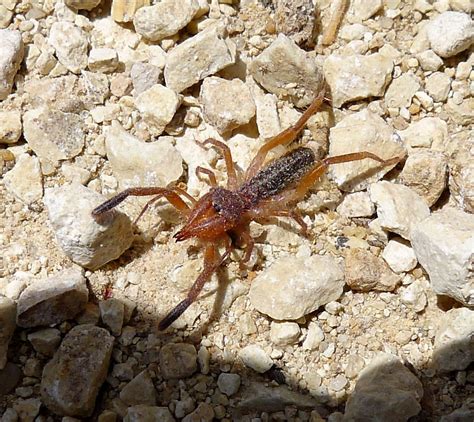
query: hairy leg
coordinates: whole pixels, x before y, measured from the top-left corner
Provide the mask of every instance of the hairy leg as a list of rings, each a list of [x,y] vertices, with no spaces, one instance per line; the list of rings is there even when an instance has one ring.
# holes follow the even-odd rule
[[[289,201],[276,199],[264,205],[260,208],[256,208],[252,210],[249,214],[252,218],[257,219],[262,219],[270,217],[285,217],[293,219],[301,228],[301,232],[305,237],[307,234],[307,225],[304,221],[302,217],[296,210],[281,209],[287,207],[287,202]]]
[[[217,185],[217,180],[215,174],[210,170],[200,166],[197,166],[195,172],[197,177],[199,178],[201,173],[207,175],[209,179],[209,183],[211,187],[216,187]]]
[[[250,180],[261,168],[267,155],[271,150],[280,145],[288,144],[293,141],[303,128],[307,121],[321,106],[324,100],[325,93],[323,89],[296,123],[279,134],[269,139],[260,149],[248,168],[245,175],[245,181]]]

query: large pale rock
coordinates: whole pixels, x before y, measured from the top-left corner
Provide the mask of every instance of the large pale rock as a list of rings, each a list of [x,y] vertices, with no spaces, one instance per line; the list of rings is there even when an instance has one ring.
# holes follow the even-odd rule
[[[224,28],[220,26],[214,25],[193,36],[172,49],[168,55],[164,73],[166,86],[178,93],[191,86],[208,76],[212,75],[229,65],[235,63],[236,57],[236,47],[234,43],[227,38],[227,34]]]
[[[406,368],[400,360],[395,356],[383,353],[375,357],[369,365],[363,369],[358,379],[354,390],[347,401],[343,421],[348,422],[367,420],[378,422],[391,422],[408,421],[410,417],[417,415],[421,411],[420,401],[423,395],[423,389],[422,384],[410,370]]]
[[[89,293],[87,287],[83,271],[77,268],[72,268],[56,275],[34,282],[23,291],[19,298],[17,310],[17,324],[22,327],[33,327],[47,325],[57,324],[69,319],[73,318],[83,310],[88,300]]]
[[[144,6],[149,6],[151,0],[112,0],[112,4],[111,13],[113,19],[117,22],[131,22],[133,19],[137,10]]]
[[[137,33],[152,41],[158,41],[164,38],[169,37],[175,34],[181,29],[185,27],[194,17],[200,8],[197,0],[181,0],[177,2],[174,0],[164,0],[152,6],[142,7],[136,11],[133,21]]]
[[[0,101],[5,99],[11,92],[15,75],[19,69],[24,55],[24,46],[20,31],[16,31],[4,29],[0,29]]]
[[[474,360],[474,310],[465,308],[458,308],[450,310],[440,317],[439,324],[435,337],[433,357],[437,369],[442,372],[455,371],[460,371],[466,369]]]
[[[363,110],[345,118],[330,130],[330,136],[329,157],[362,151],[368,151],[383,159],[390,159],[396,157],[402,158],[405,154],[404,147],[395,140],[392,129],[377,115],[367,110]],[[353,192],[366,189],[368,185],[380,179],[397,164],[383,166],[378,162],[371,159],[364,159],[347,163],[331,165],[329,169],[330,176],[342,190]],[[352,142],[347,142],[348,138]]]
[[[469,48],[474,42],[474,22],[467,13],[451,11],[447,11],[437,16],[428,23],[426,30],[431,47],[440,57],[451,57]]]
[[[326,256],[296,257],[292,256],[281,258],[257,276],[251,286],[249,297],[252,304],[257,310],[277,320],[296,320],[314,311],[328,302],[336,300],[340,297],[344,283],[343,272],[335,259],[328,255]]]
[[[16,327],[16,305],[14,301],[4,296],[0,296],[0,371],[4,369],[7,362],[7,353],[10,340],[13,334]]]
[[[179,379],[191,376],[197,369],[197,353],[195,348],[192,344],[180,343],[168,343],[160,349],[159,358],[161,373],[165,379]]]
[[[298,107],[304,107],[310,104],[323,88],[323,76],[314,59],[309,57],[304,50],[300,49],[292,40],[283,34],[279,34],[276,40],[249,64],[249,72],[255,80],[268,91],[284,98],[288,99]]]
[[[395,238],[390,240],[384,249],[382,256],[383,258],[394,272],[398,273],[410,271],[416,267],[417,263],[416,255],[411,247],[406,240],[399,238]]]
[[[474,306],[474,280],[472,269],[474,262],[474,216],[457,209],[449,208],[439,212],[435,213],[430,217],[416,224],[411,236],[412,246],[419,262],[428,273],[433,290],[438,294],[449,296],[468,306]]]
[[[18,110],[14,110],[10,111],[0,111],[0,144],[13,144],[17,142],[21,135],[22,129],[21,116],[21,112]]]
[[[168,138],[163,138],[153,142],[146,143],[141,141],[124,130],[118,122],[114,121],[111,127],[106,134],[106,152],[114,173],[118,179],[122,188],[137,186],[165,186],[179,178],[183,172],[181,155],[172,144]]]
[[[49,189],[45,191],[44,201],[49,213],[49,218],[59,244],[68,257],[79,265],[89,269],[95,269],[118,257],[131,245],[133,238],[131,223],[126,215],[117,211],[103,216],[97,221],[90,215],[93,209],[106,200],[103,196],[77,183]]]
[[[240,126],[249,122],[251,118],[255,116],[256,108],[249,89],[246,84],[239,79],[227,80],[216,77],[209,77],[203,80],[201,88],[200,95],[203,108],[203,117],[209,123],[221,134],[228,132]]]
[[[105,380],[107,373],[113,346],[113,338],[105,329],[90,325],[84,324],[75,327],[69,331],[51,361],[45,365],[41,382],[41,394],[43,403],[52,411],[59,415],[85,417],[91,416],[99,390]]]
[[[393,68],[393,59],[379,53],[366,56],[358,55],[342,56],[332,55],[327,58],[324,63],[324,72],[325,78],[331,89],[332,102],[335,107],[339,107],[347,102],[373,97],[379,97],[384,95],[385,89],[390,81]]]
[[[12,170],[11,170],[4,175],[5,188],[12,193],[22,202],[28,205],[30,205],[41,199],[43,194],[43,183],[40,163],[37,157],[31,156],[28,154],[22,154],[19,158]]]
[[[60,63],[70,71],[77,74],[87,66],[87,60],[88,40],[85,32],[73,23],[66,21],[60,21],[52,24],[49,38],[49,42],[54,49]]]
[[[371,185],[369,191],[372,201],[377,205],[377,213],[380,224],[384,229],[398,234],[404,238],[410,240],[413,229],[431,214],[428,206],[421,196],[420,196],[413,190],[406,186],[385,181],[381,181]]]

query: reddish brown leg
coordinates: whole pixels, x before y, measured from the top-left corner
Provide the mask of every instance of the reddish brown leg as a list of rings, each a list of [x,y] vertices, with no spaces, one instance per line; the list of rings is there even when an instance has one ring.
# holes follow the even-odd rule
[[[212,138],[208,138],[208,139],[201,143],[198,142],[199,145],[203,146],[210,144],[219,149],[222,154],[223,154],[226,165],[227,170],[228,180],[227,185],[228,189],[235,190],[237,187],[238,182],[237,175],[232,156],[230,149],[226,144],[217,140]]]
[[[249,261],[255,244],[254,240],[251,236],[250,234],[248,225],[235,230],[235,233],[238,237],[240,242],[244,244],[245,244],[245,250],[244,255],[241,260],[241,264],[243,264]]]
[[[227,257],[231,253],[232,246],[229,238],[226,238],[226,251],[221,258],[218,255],[215,244],[206,246],[204,253],[204,268],[196,280],[188,293],[186,298],[182,301],[165,316],[160,322],[158,326],[159,330],[164,330],[170,326],[176,319],[180,317],[189,306],[196,300],[204,285],[208,281],[212,275]]]
[[[271,150],[280,145],[288,144],[293,141],[303,128],[309,118],[319,109],[323,102],[325,92],[323,89],[296,123],[279,134],[269,139],[260,149],[255,157],[252,161],[247,170],[245,176],[246,181],[252,178],[261,168],[267,155]]]
[[[265,209],[266,208],[252,210],[251,214],[257,219],[271,217],[287,217],[293,219],[301,228],[301,232],[305,237],[307,234],[307,225],[304,221],[302,217],[298,212],[294,210],[290,210],[276,209],[273,207],[279,206],[280,208],[286,206],[286,202],[281,200],[277,200],[270,203],[271,206]]]
[[[211,170],[198,166],[195,172],[197,177],[199,178],[201,173],[207,175],[209,179],[209,183],[211,186],[212,187],[216,187],[217,185],[217,180],[215,174]]]

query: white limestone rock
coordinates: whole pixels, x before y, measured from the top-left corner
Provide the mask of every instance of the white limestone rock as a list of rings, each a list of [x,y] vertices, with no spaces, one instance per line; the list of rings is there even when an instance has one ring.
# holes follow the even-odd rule
[[[217,77],[209,77],[205,78],[201,86],[200,96],[203,109],[203,114],[204,120],[210,124],[221,134],[228,132],[242,125],[246,124],[255,116],[256,110],[255,104],[249,89],[246,84],[239,79],[227,80]]]
[[[115,22],[131,22],[133,19],[137,10],[144,6],[150,6],[150,0],[112,0],[111,15]]]
[[[268,91],[289,100],[298,107],[303,107],[308,106],[323,88],[323,76],[314,59],[308,56],[306,52],[298,47],[292,40],[283,34],[279,34],[276,40],[249,64],[249,72],[255,80]]]
[[[444,58],[451,57],[469,48],[474,42],[474,23],[470,16],[466,13],[454,11],[447,11],[437,16],[427,24],[427,35],[432,49],[440,56]]]
[[[417,279],[412,283],[406,287],[401,288],[399,293],[400,297],[400,301],[406,306],[411,309],[415,312],[422,312],[425,308],[428,302],[427,299],[426,291],[428,287],[428,283],[424,280]]]
[[[372,216],[375,212],[375,207],[373,203],[370,199],[369,193],[365,191],[363,192],[357,192],[345,195],[342,202],[337,208],[337,212],[346,217],[352,218],[361,217],[368,217]]]
[[[4,369],[7,362],[7,354],[9,343],[14,332],[16,327],[16,305],[14,301],[4,296],[0,296],[0,371]]]
[[[114,174],[119,181],[121,188],[126,188],[136,186],[165,186],[179,178],[183,172],[181,155],[166,137],[146,144],[124,130],[118,122],[113,121],[111,127],[106,134],[106,145],[107,157],[110,162]]]
[[[134,89],[134,96],[138,96],[155,85],[159,83],[162,78],[163,71],[159,67],[149,63],[138,62],[133,64],[130,71],[130,77],[131,77]]]
[[[88,68],[92,71],[102,73],[110,73],[117,69],[118,63],[118,58],[117,53],[114,49],[108,48],[94,48],[90,50],[88,60]]]
[[[22,154],[18,159],[13,169],[7,172],[4,176],[5,187],[22,202],[28,205],[30,205],[40,200],[43,195],[43,182],[40,163],[37,157],[26,154]]]
[[[344,283],[343,272],[334,257],[328,256],[295,257],[293,256],[283,257],[257,275],[250,288],[249,297],[252,305],[259,311],[277,320],[296,320],[314,311],[328,302],[336,300],[340,297]]]
[[[383,258],[394,272],[398,273],[410,271],[416,267],[417,263],[416,255],[410,245],[407,241],[401,238],[392,238],[385,247],[382,256]]]
[[[384,229],[398,234],[404,238],[410,240],[413,229],[430,215],[430,211],[428,206],[421,196],[420,196],[413,190],[406,186],[385,181],[381,181],[373,184],[369,187],[369,191],[372,201],[377,205],[377,214],[381,225]]]
[[[0,144],[13,144],[17,142],[21,135],[22,129],[21,116],[21,112],[18,110],[14,110],[10,111],[0,111]]]
[[[272,321],[270,328],[270,338],[273,343],[280,346],[284,346],[294,344],[298,341],[301,331],[298,324],[294,322],[282,322]]]
[[[355,0],[350,3],[348,12],[348,16],[349,20],[355,19],[363,21],[369,19],[379,12],[383,8],[383,4],[382,0]]]
[[[425,87],[427,92],[430,96],[435,102],[445,102],[448,97],[450,91],[451,85],[451,78],[443,72],[435,72],[425,78]]]
[[[24,45],[20,31],[9,30],[5,29],[0,29],[0,101],[6,99],[12,90],[14,78],[20,67],[24,54]]]
[[[403,146],[397,142],[390,127],[377,115],[367,110],[350,115],[342,120],[330,130],[330,137],[329,156],[333,156],[362,151],[368,151],[384,159],[390,159],[396,157],[402,158],[405,154]],[[380,179],[397,164],[383,167],[378,162],[371,159],[365,159],[347,163],[331,165],[328,171],[329,175],[337,184],[340,189],[351,192],[365,190],[369,184]],[[347,142],[348,138],[352,142]]]
[[[175,47],[169,52],[164,73],[166,86],[178,93],[231,64],[235,63],[236,57],[236,47],[232,40],[227,38],[227,33],[223,27],[215,25],[206,29]]]
[[[474,306],[474,279],[472,274],[474,243],[474,215],[452,208],[447,208],[416,224],[412,232],[411,240],[413,249],[419,262],[428,273],[433,290],[438,294],[450,296],[467,306]]]
[[[393,80],[389,86],[386,92],[385,97],[385,101],[388,107],[406,107],[410,106],[413,97],[420,87],[419,81],[417,77],[410,73],[403,73],[401,76]]]
[[[317,350],[320,345],[325,338],[325,335],[319,324],[316,322],[311,322],[308,327],[308,331],[307,332],[306,337],[303,342],[302,346],[304,350]]]
[[[380,97],[384,95],[386,88],[391,80],[392,71],[394,66],[393,59],[380,53],[376,53],[366,56],[353,54],[346,56],[331,55],[324,61],[324,76],[331,89],[332,103],[335,107],[341,107],[344,103],[372,97]]]
[[[273,365],[273,361],[268,355],[260,346],[253,344],[247,346],[240,350],[239,355],[245,365],[246,366],[256,371],[256,372],[263,373],[269,370]]]
[[[408,150],[416,148],[429,148],[435,151],[444,152],[448,138],[448,130],[447,123],[443,120],[437,117],[426,117],[410,124],[408,128],[399,132],[398,133],[402,139]]]
[[[69,185],[47,189],[44,196],[44,202],[48,210],[49,218],[59,244],[68,257],[73,261],[86,268],[93,270],[119,257],[125,250],[129,248],[133,240],[133,234],[130,219],[124,214],[117,211],[104,215],[97,221],[92,217],[91,213],[94,208],[104,202],[106,198],[94,191],[76,183]]]

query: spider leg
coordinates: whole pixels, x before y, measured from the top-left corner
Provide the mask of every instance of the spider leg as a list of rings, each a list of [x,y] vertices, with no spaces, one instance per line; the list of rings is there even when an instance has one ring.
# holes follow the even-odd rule
[[[195,172],[197,177],[199,178],[199,176],[201,173],[207,175],[209,179],[209,183],[211,186],[212,187],[216,187],[217,185],[217,180],[215,174],[210,170],[200,166],[197,166]]]
[[[287,210],[281,209],[286,206],[288,201],[284,199],[277,200],[271,201],[266,207],[258,208],[253,209],[250,213],[250,216],[255,219],[261,219],[269,217],[285,217],[293,219],[296,223],[300,226],[302,235],[307,236],[308,232],[307,225],[298,211],[294,210]]]
[[[237,174],[230,149],[226,144],[222,142],[212,138],[208,138],[208,139],[202,142],[197,143],[203,147],[210,144],[217,148],[223,154],[226,165],[228,178],[227,188],[231,190],[235,190],[238,185],[238,181]]]
[[[246,181],[252,178],[260,169],[267,155],[271,150],[279,145],[288,144],[293,141],[303,128],[307,121],[321,106],[324,100],[325,91],[323,89],[313,101],[311,105],[307,109],[295,124],[283,131],[279,134],[269,139],[260,149],[255,157],[252,161],[247,170],[245,176]]]

